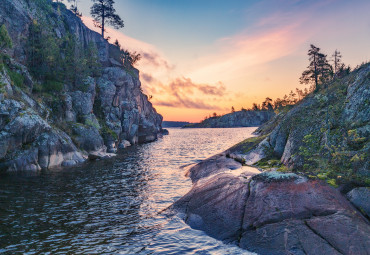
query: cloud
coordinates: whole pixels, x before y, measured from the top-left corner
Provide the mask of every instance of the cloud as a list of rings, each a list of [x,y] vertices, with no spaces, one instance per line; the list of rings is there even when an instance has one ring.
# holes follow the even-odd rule
[[[165,68],[169,70],[174,69],[174,66],[169,64],[168,61],[161,57],[158,53],[152,52],[142,52],[142,58],[148,63],[155,67],[160,67]]]
[[[142,78],[145,82],[150,83],[151,83],[155,80],[152,75],[151,75],[147,73],[142,73],[140,74],[140,78]]]
[[[219,82],[215,85],[203,84],[194,83],[190,78],[181,77],[173,80],[167,85],[163,85],[162,83],[157,83],[153,85],[161,90],[161,94],[156,96],[153,102],[155,105],[162,106],[180,108],[202,109],[207,110],[225,110],[225,108],[211,103],[209,102],[217,102],[224,98],[228,93],[226,89],[225,85]]]
[[[183,78],[177,78],[170,83],[169,85],[170,93],[175,96],[178,92],[186,92],[192,94],[196,91],[197,91],[204,95],[210,95],[223,97],[226,93],[226,88],[223,83],[219,82],[217,86],[206,84],[199,84],[195,83],[189,78],[181,77]]]
[[[225,108],[215,105],[208,104],[201,100],[194,100],[187,98],[189,97],[185,97],[183,98],[182,98],[177,101],[174,100],[170,101],[164,101],[158,100],[154,101],[155,104],[159,106],[164,106],[168,107],[181,108],[202,109],[205,110],[225,110]]]

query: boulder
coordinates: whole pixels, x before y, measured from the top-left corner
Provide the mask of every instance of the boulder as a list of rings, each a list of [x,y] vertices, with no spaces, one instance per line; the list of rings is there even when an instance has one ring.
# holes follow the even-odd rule
[[[113,153],[108,153],[101,151],[96,151],[98,152],[93,152],[89,153],[88,158],[88,159],[93,161],[94,160],[98,160],[111,158],[117,155]]]
[[[162,135],[169,135],[169,131],[166,129],[162,129],[161,132]]]
[[[234,242],[240,237],[244,210],[249,192],[247,182],[231,174],[226,174],[222,173],[215,176],[209,179],[204,182],[195,184],[191,191],[176,202],[173,207],[180,212],[184,218],[185,222],[193,228],[202,230],[211,236],[225,241]]]
[[[203,230],[211,236],[224,241],[238,244],[242,248],[262,255],[283,254],[366,254],[370,247],[370,229],[369,222],[342,196],[340,192],[321,181],[308,179],[292,173],[281,173],[273,171],[255,175],[250,180],[230,174],[220,173],[208,178],[204,178],[200,181],[196,182],[190,192],[176,202],[173,206],[191,227]]]
[[[121,142],[118,147],[120,149],[124,149],[132,145],[131,144],[129,141],[125,140],[124,140],[122,141]]]
[[[238,162],[231,158],[227,158],[224,152],[220,154],[216,155],[209,158],[201,162],[190,168],[186,174],[187,177],[190,177],[193,183],[203,178],[208,177],[215,174],[220,173],[231,170],[233,170],[241,168],[242,164]]]
[[[77,123],[78,124],[73,124],[72,129],[74,141],[78,147],[88,152],[100,150],[105,147],[103,139],[97,129],[93,127],[84,125]]]
[[[368,187],[360,187],[354,189],[347,193],[347,197],[352,204],[357,208],[365,215],[369,218],[370,218],[370,188]]]

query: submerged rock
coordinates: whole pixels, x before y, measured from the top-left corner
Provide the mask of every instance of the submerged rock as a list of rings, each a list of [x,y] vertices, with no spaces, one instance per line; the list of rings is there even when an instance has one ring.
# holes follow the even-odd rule
[[[116,156],[116,154],[112,153],[107,153],[103,151],[96,151],[98,152],[93,152],[89,153],[88,158],[90,160],[98,160],[111,158]]]

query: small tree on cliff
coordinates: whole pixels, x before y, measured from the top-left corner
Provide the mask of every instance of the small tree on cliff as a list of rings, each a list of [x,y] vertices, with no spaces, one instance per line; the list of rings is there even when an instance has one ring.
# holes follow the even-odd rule
[[[307,70],[305,70],[300,78],[300,83],[303,84],[313,84],[314,89],[317,90],[319,85],[319,83],[323,83],[328,80],[330,76],[332,68],[326,58],[328,56],[320,52],[320,48],[317,47],[311,44],[308,53],[310,63]]]
[[[69,3],[72,3],[70,7],[70,9],[76,16],[81,18],[82,17],[82,13],[80,12],[79,11],[77,6],[79,1],[80,0],[68,0]]]
[[[119,15],[116,14],[116,11],[113,6],[115,2],[113,1],[115,0],[92,0],[94,3],[91,9],[90,13],[94,19],[94,25],[97,27],[101,28],[101,33],[104,39],[104,37],[105,27],[106,23],[112,26],[117,29],[124,27],[124,24],[122,20]]]

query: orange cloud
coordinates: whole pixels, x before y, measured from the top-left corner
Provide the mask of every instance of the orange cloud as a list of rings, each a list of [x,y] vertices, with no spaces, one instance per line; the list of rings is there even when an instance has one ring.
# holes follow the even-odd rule
[[[160,88],[161,90],[154,99],[153,102],[154,105],[171,107],[182,108],[196,109],[215,110],[226,110],[223,106],[217,105],[217,102],[228,94],[225,87],[223,83],[218,83],[215,85],[203,84],[199,84],[192,82],[192,80],[188,78],[183,77],[181,78],[177,78],[172,81],[167,85],[163,85],[162,83],[155,83],[155,86]]]

